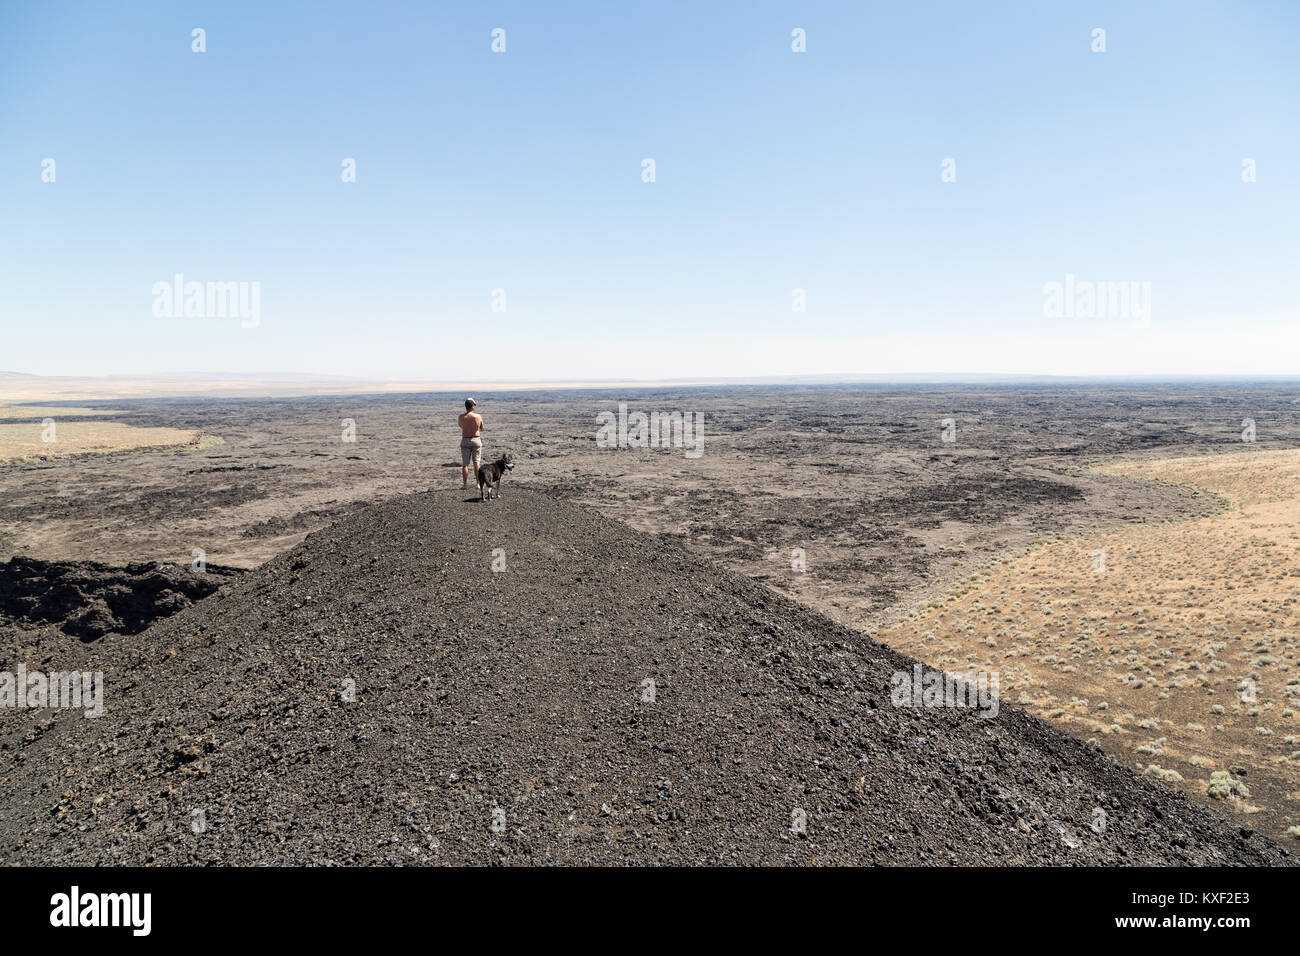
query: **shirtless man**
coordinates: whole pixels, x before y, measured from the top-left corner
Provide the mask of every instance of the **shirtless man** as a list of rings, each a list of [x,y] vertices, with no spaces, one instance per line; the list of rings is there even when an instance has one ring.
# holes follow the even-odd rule
[[[458,421],[462,434],[460,446],[462,454],[462,490],[468,490],[468,478],[471,473],[471,465],[476,476],[481,463],[482,445],[480,436],[483,428],[483,418],[475,411],[476,403],[472,398],[467,398],[464,403],[466,411],[458,416]]]

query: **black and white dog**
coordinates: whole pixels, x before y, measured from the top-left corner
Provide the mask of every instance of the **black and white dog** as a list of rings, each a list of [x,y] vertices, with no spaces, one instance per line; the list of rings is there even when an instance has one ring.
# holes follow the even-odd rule
[[[506,472],[514,468],[513,460],[511,455],[507,454],[495,462],[481,466],[477,472],[477,479],[480,491],[480,501],[489,500],[493,497],[500,497],[500,483]]]

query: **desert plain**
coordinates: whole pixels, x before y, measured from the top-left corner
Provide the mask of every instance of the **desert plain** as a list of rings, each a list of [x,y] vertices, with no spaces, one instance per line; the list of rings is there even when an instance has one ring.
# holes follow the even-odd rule
[[[445,508],[482,509],[503,527],[465,525],[466,546],[490,552],[493,533],[505,538],[516,491],[529,496],[519,524],[587,535],[582,520],[550,516],[547,501],[641,533],[625,554],[656,538],[671,550],[677,604],[716,585],[753,600],[742,579],[800,605],[839,629],[829,646],[883,646],[952,673],[995,672],[1007,710],[1020,709],[1097,751],[1154,790],[1177,795],[1240,830],[1300,849],[1300,747],[1297,740],[1300,539],[1300,389],[1279,383],[1122,384],[1079,385],[667,386],[479,392],[486,458],[509,452],[516,462],[501,501],[483,505],[461,489],[456,420],[463,393],[43,401],[0,408],[0,562],[0,653],[5,661],[82,662],[100,653],[127,668],[114,643],[175,634],[233,581],[288,554],[296,567],[321,531],[332,550],[346,549],[337,532],[371,508],[413,496],[411,511],[441,526],[401,530],[402,549],[456,550]],[[634,411],[692,413],[704,424],[699,456],[677,447],[601,447],[597,422],[622,404]],[[636,566],[567,540],[543,578],[552,591],[612,571],[636,577]],[[29,715],[4,714],[7,760],[38,760]],[[468,590],[498,586],[486,559],[463,567]],[[1066,848],[1088,838],[1086,816],[1061,829]],[[1007,862],[1058,859],[1004,846]],[[606,580],[610,612],[620,608],[619,575]],[[1044,822],[1015,811],[1013,824],[1023,835]],[[829,862],[855,858],[834,841],[823,848]],[[57,441],[32,436],[47,418],[57,423]],[[39,787],[11,800],[25,809],[41,801]],[[976,859],[952,846],[934,861]],[[837,725],[833,700],[814,719]],[[877,845],[871,859],[888,862],[888,845]],[[195,581],[214,572],[221,587]],[[386,584],[369,598],[382,606]]]

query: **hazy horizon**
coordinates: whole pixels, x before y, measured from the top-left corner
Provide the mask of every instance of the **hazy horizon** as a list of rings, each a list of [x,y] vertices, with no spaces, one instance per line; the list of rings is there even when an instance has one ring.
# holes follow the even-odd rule
[[[757,376],[639,379],[576,379],[448,380],[382,379],[307,373],[272,372],[256,373],[174,371],[166,373],[95,376],[46,376],[0,369],[0,402],[31,403],[45,401],[178,397],[266,396],[270,397],[458,392],[485,393],[538,390],[562,391],[571,390],[758,387],[945,386],[1030,386],[1037,385],[1084,386],[1185,386],[1227,384],[1267,386],[1300,382],[1300,375],[1178,375],[1082,376],[1024,375],[1005,373],[832,373],[817,375]]]

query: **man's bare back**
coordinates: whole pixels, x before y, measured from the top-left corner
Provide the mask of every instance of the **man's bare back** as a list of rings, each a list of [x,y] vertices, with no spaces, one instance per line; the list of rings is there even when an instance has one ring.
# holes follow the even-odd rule
[[[457,416],[462,433],[461,447],[462,457],[462,489],[468,488],[468,480],[472,467],[476,475],[481,461],[482,443],[480,437],[483,427],[483,418],[474,410],[476,404],[472,398],[466,398],[465,403],[466,411]]]
[[[462,432],[462,438],[469,438],[479,437],[481,433],[483,425],[483,418],[476,412],[470,410],[459,415],[458,419]]]

